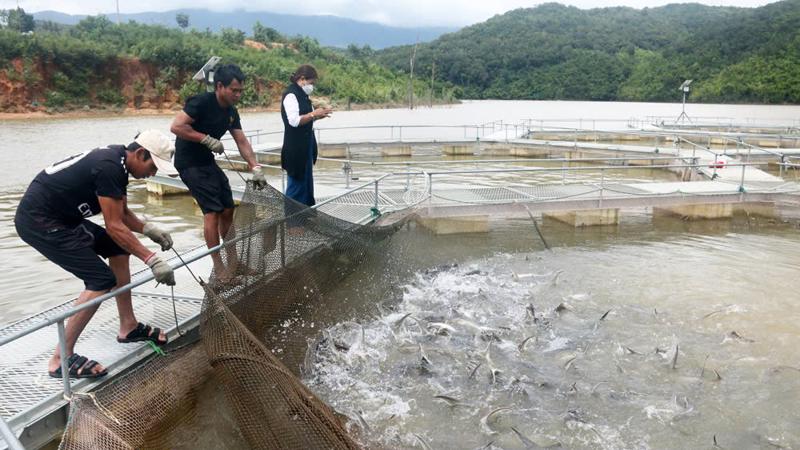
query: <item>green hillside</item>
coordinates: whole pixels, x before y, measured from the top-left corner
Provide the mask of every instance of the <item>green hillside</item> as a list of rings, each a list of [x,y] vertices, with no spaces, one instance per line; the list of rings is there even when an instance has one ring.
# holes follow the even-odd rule
[[[190,77],[213,55],[221,56],[224,63],[237,63],[249,78],[241,106],[273,107],[297,66],[308,63],[315,65],[321,76],[315,96],[329,97],[330,101],[343,107],[352,104],[405,104],[409,93],[408,77],[399,71],[387,69],[374,62],[352,59],[343,52],[321,47],[316,40],[306,37],[286,38],[273,29],[256,24],[250,37],[236,29],[224,29],[219,33],[182,30],[132,22],[117,25],[104,16],[87,17],[74,26],[19,20],[19,10],[12,10],[17,18],[0,22],[5,24],[0,31],[0,111],[21,112],[40,109],[54,110],[103,106],[154,107],[174,107],[189,95],[203,88]],[[420,80],[414,84],[415,96],[429,98],[430,84]],[[438,85],[435,90],[441,97],[452,100],[452,92],[446,85]]]
[[[695,4],[678,4],[640,10],[622,7],[585,10],[551,3],[528,9],[518,9],[442,37],[418,47],[415,72],[428,77],[435,62],[435,79],[456,84],[464,98],[674,101],[680,98],[678,87],[684,79],[694,79],[693,101],[719,102],[800,103],[800,0],[785,0],[757,8],[712,7]],[[378,51],[369,59],[396,70],[408,71],[412,45]]]

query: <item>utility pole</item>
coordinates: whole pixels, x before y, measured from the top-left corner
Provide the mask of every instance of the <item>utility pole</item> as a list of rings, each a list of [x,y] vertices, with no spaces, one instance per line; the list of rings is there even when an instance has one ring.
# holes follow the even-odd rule
[[[121,19],[120,19],[119,0],[116,0],[116,10],[117,20],[117,24],[120,25]]]
[[[416,54],[418,43],[418,39],[414,47],[410,61],[410,68],[409,91],[409,108],[413,110],[413,79],[414,65]]]

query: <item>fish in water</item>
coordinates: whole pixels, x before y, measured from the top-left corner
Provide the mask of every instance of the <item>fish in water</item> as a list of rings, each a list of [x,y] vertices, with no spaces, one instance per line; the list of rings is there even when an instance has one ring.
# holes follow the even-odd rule
[[[678,358],[679,350],[679,345],[677,342],[675,345],[674,355],[672,359],[671,368],[674,369],[676,368]]]
[[[432,447],[426,442],[424,438],[423,438],[419,435],[415,433],[413,433],[413,435],[420,443],[425,450],[432,450]]]
[[[497,375],[503,372],[496,368],[493,363],[490,353],[491,347],[491,343],[490,341],[484,354],[484,358],[490,371],[490,375],[492,380],[492,384],[496,383],[497,379]]]
[[[519,351],[522,352],[524,351],[525,347],[526,344],[529,340],[534,339],[534,343],[536,343],[538,339],[537,335],[535,334],[525,338],[518,346]]]
[[[361,413],[357,411],[356,411],[351,415],[350,416],[351,420],[358,423],[361,428],[367,433],[371,433],[371,429],[364,418],[363,417]],[[356,420],[352,419],[354,414]]]
[[[572,309],[567,303],[563,302],[562,302],[555,308],[555,312],[560,313],[565,312],[563,311],[568,311]]]
[[[526,449],[536,449],[540,448],[537,444],[530,439],[525,436],[514,427],[512,425],[511,429],[517,436],[523,444],[524,445]]]
[[[533,305],[529,303],[526,307],[526,319],[529,318],[535,323],[539,321],[538,320],[535,313],[535,309]]]
[[[471,406],[467,404],[456,398],[445,395],[437,395],[432,398],[436,399],[441,400],[447,403],[448,406],[452,407],[467,406]]]
[[[441,322],[430,322],[427,327],[428,330],[434,334],[439,335],[446,336],[456,332],[455,328],[445,323]]]
[[[700,378],[703,378],[705,373],[706,367],[705,369],[706,363],[710,355],[706,355],[701,371]],[[715,376],[714,382],[715,381],[720,381],[722,378],[716,369],[710,369],[714,372]]]
[[[426,369],[430,368],[433,365],[428,357],[421,344],[418,343],[418,347],[420,358],[420,364],[421,368]]]
[[[525,450],[536,450],[554,448],[561,448],[561,444],[557,442],[553,444],[545,446],[541,446],[524,435],[518,430],[515,427],[511,426],[511,429],[516,435],[520,440],[524,446]]]
[[[496,421],[500,413],[507,411],[513,410],[515,408],[508,406],[504,406],[496,408],[491,411],[480,420],[481,425],[489,434],[493,434],[497,433],[492,429],[492,426]]]
[[[410,317],[412,313],[408,313],[404,315],[401,318],[394,322],[393,326],[396,328],[399,328],[400,326],[405,320],[406,319]]]
[[[743,342],[749,343],[753,343],[756,341],[755,340],[747,338],[744,337],[734,330],[730,332],[727,336],[727,338],[729,338]]]
[[[470,379],[474,378],[475,375],[477,371],[481,366],[484,363],[480,362],[475,365],[475,366],[472,370],[468,378]]]

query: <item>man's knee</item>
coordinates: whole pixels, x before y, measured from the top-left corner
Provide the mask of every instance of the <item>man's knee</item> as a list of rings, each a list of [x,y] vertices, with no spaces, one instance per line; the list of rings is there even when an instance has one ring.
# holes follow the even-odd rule
[[[110,269],[96,274],[89,280],[84,280],[85,288],[86,290],[102,292],[106,292],[116,287],[117,285],[117,279],[113,272]]]

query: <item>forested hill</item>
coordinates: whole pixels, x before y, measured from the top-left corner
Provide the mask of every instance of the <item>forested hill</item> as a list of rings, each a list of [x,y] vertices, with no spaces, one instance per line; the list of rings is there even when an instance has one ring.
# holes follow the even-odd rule
[[[292,73],[301,64],[314,63],[320,74],[314,98],[329,101],[342,108],[355,104],[406,104],[409,91],[409,78],[400,72],[389,70],[372,62],[353,59],[347,53],[363,53],[366,49],[353,46],[350,52],[323,47],[313,38],[298,36],[288,37],[256,21],[250,34],[237,29],[225,28],[218,32],[176,29],[130,22],[117,25],[105,16],[88,16],[72,27],[49,22],[37,22],[22,9],[0,10],[0,112],[58,111],[79,108],[89,110],[100,108],[175,109],[189,96],[202,91],[203,87],[191,77],[213,54],[222,57],[223,63],[237,63],[248,77],[240,107],[276,108]],[[433,101],[453,101],[453,93],[449,86],[436,83]],[[414,80],[413,88],[416,96],[430,98],[430,86],[427,80]]]
[[[691,100],[714,102],[800,103],[800,0],[785,0],[757,8],[708,7],[697,4],[678,4],[640,10],[623,7],[585,10],[551,3],[528,9],[518,9],[420,45],[416,52],[415,77],[431,77],[432,62],[436,79],[457,84],[466,98],[673,101],[681,99],[678,88],[685,79],[694,79]],[[413,46],[387,48],[372,56],[378,63],[407,72]]]

